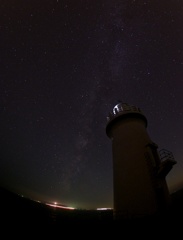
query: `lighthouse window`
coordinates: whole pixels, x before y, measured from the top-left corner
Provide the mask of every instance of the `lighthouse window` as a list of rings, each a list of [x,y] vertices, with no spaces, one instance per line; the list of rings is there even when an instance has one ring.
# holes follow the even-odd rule
[[[116,114],[121,111],[123,111],[122,105],[121,104],[117,104],[113,109],[113,113]]]

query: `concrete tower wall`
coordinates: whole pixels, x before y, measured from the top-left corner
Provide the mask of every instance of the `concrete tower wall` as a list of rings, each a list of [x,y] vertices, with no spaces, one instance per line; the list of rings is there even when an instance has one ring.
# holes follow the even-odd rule
[[[128,118],[122,119],[114,124],[112,130],[112,143],[113,161],[114,183],[114,212],[117,208],[118,214],[124,215],[135,217],[141,215],[148,215],[156,212],[157,210],[156,196],[154,190],[153,183],[151,177],[149,165],[147,161],[145,153],[147,150],[147,145],[152,143],[152,142],[147,133],[145,123],[142,119],[137,119],[128,117]]]

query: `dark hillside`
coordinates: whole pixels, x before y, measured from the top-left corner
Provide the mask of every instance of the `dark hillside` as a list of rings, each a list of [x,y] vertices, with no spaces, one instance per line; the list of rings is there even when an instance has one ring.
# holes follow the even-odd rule
[[[58,227],[66,225],[69,226],[102,226],[106,227],[110,226],[123,227],[125,229],[130,226],[140,227],[144,226],[146,229],[152,226],[157,229],[171,229],[177,228],[177,224],[179,224],[181,219],[183,215],[183,189],[171,194],[172,200],[172,204],[168,212],[163,215],[148,219],[135,220],[119,222],[113,220],[112,214],[112,210],[105,211],[77,210],[69,210],[59,209],[53,208],[37,202],[22,197],[3,188],[1,188],[0,191],[1,200],[0,205],[0,213],[1,225],[6,227],[12,225],[27,226],[31,225],[32,227],[37,226],[49,226]]]

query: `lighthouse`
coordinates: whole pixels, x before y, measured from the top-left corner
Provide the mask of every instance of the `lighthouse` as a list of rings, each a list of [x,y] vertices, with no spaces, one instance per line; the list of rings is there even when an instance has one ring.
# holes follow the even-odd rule
[[[147,119],[139,107],[125,103],[118,103],[112,110],[107,117],[106,134],[111,139],[112,143],[113,173],[113,211],[114,219],[133,219],[152,216],[156,215],[167,209],[169,206],[171,201],[169,191],[166,181],[166,176],[176,162],[171,152],[164,149],[158,152],[158,145],[152,141],[147,131]]]

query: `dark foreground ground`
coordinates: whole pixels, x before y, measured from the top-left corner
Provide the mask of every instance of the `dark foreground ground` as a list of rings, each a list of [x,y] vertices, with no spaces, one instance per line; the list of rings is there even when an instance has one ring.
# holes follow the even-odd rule
[[[57,231],[61,233],[66,232],[68,236],[70,234],[72,237],[76,233],[76,229],[81,233],[85,232],[88,228],[87,238],[92,236],[92,233],[97,229],[106,234],[112,234],[111,238],[116,232],[123,233],[134,236],[140,231],[148,235],[148,239],[154,234],[158,237],[160,233],[169,237],[171,233],[176,234],[179,230],[183,232],[183,189],[171,194],[172,202],[169,210],[160,215],[149,218],[145,218],[130,220],[117,221],[113,219],[113,211],[111,210],[106,211],[84,210],[67,210],[50,207],[40,203],[33,201],[29,199],[23,198],[16,194],[8,191],[6,189],[0,188],[0,221],[1,230],[6,230],[6,234],[13,234],[16,230],[21,236],[21,232],[25,234],[25,229],[28,229],[26,236],[32,233],[35,229],[42,230],[44,234],[48,229],[51,231]]]

